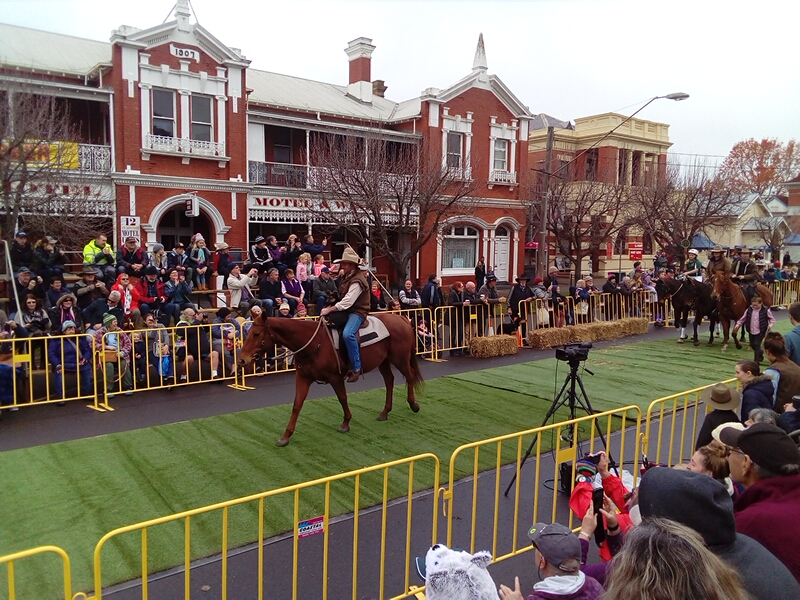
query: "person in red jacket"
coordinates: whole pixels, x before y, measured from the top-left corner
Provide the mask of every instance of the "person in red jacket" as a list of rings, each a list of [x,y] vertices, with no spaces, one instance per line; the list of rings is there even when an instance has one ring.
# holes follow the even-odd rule
[[[727,427],[720,431],[720,441],[733,448],[728,457],[732,479],[744,486],[745,490],[734,503],[737,531],[758,541],[783,563],[800,583],[800,555],[798,551],[800,536],[800,451],[785,431],[773,424],[761,422],[752,425],[743,431]]]
[[[116,283],[111,287],[111,291],[118,291],[120,294],[120,304],[123,309],[126,321],[131,323],[134,329],[144,329],[144,324],[139,307],[140,294],[134,285],[130,281],[130,276],[126,273],[122,273],[118,275]]]
[[[174,304],[168,303],[168,299],[165,292],[165,285],[159,278],[159,271],[157,267],[150,265],[145,270],[145,276],[140,279],[136,287],[139,297],[139,309],[143,317],[152,312],[156,312],[158,320],[166,326],[170,326],[170,320],[174,318],[176,324],[179,319],[180,307]]]

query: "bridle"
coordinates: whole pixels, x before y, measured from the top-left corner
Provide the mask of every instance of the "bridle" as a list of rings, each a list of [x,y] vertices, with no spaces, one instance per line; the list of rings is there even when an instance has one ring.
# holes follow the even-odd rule
[[[318,318],[318,325],[308,341],[298,349],[294,351],[289,351],[289,355],[296,355],[303,351],[312,343],[320,329],[323,321],[323,318]],[[266,351],[264,347],[267,338],[261,341],[258,351],[254,354],[254,358]],[[254,326],[259,326],[269,331],[268,321],[268,317],[264,316],[263,324],[258,324],[254,321]]]

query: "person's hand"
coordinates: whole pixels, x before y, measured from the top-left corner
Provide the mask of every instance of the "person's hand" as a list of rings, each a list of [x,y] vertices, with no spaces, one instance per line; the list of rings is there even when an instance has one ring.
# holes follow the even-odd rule
[[[599,452],[600,457],[597,466],[598,473],[600,473],[601,477],[604,478],[608,477],[610,474],[608,467],[608,461],[606,453],[602,451]]]
[[[579,535],[583,534],[587,536],[587,539],[593,535],[596,529],[597,525],[597,515],[594,511],[592,505],[590,505],[583,518]]]
[[[797,410],[793,404],[792,403],[788,403],[784,405],[784,412],[793,412]]]
[[[325,246],[327,245],[328,239],[327,237],[326,237],[322,239],[322,245]]]
[[[499,299],[500,302],[503,303],[501,302],[506,302],[506,298],[505,296],[501,296]]]
[[[325,316],[337,310],[335,307],[331,306],[327,306],[322,309],[320,313],[320,316]]]
[[[133,264],[132,267],[135,271],[139,271],[142,267],[142,265],[140,264]]]
[[[109,246],[105,246],[103,249],[103,253],[106,254],[110,254],[111,252],[111,250]]]
[[[28,285],[28,289],[32,290],[36,288],[37,283],[35,280],[31,280]]]
[[[738,332],[739,328],[740,327],[736,326],[733,329],[733,333],[734,335]]]
[[[499,591],[499,595],[502,600],[524,600],[520,587],[519,578],[515,576],[515,586],[513,590],[507,586],[503,584],[500,585]]]
[[[604,496],[603,506],[600,510],[600,512],[606,519],[607,528],[613,530],[617,528],[619,524],[617,516],[617,507],[608,496]]]
[[[43,279],[39,276],[36,277],[36,282],[38,282],[38,284],[42,284],[43,283]]]

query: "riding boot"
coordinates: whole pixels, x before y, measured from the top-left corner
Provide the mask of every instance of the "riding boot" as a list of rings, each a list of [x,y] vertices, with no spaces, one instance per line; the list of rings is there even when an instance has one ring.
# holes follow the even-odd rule
[[[362,375],[362,370],[357,370],[359,371],[351,371],[348,375],[346,381],[350,383],[353,383],[358,381]]]

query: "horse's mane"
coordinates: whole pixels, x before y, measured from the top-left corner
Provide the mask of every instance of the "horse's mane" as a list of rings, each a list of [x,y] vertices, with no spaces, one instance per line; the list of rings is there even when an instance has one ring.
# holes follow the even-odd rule
[[[279,344],[286,346],[291,350],[301,347],[308,342],[319,324],[315,321],[302,319],[270,317],[263,315],[260,322],[269,333],[270,337]]]

